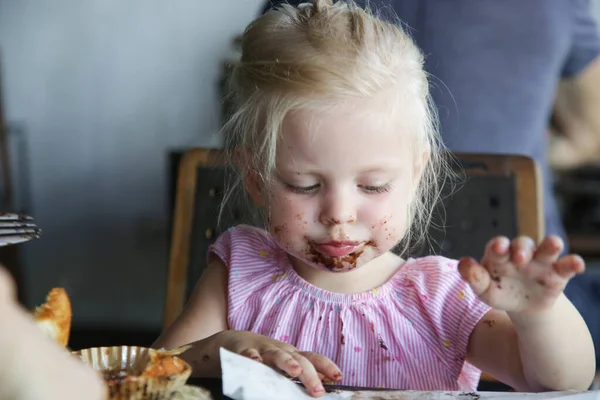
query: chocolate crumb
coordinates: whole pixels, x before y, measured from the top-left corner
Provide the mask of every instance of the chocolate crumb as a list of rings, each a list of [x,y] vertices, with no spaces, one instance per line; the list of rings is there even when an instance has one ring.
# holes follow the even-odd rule
[[[388,348],[384,342],[382,338],[379,338],[379,345],[382,349],[387,351],[388,349]]]
[[[547,286],[548,283],[547,282],[545,279],[539,279],[535,281],[537,282],[535,283],[537,283],[543,287]]]
[[[486,324],[487,325],[491,328],[492,326],[496,324],[496,321],[494,320],[487,320],[487,319],[482,322]]]
[[[459,395],[460,397],[467,396],[472,400],[476,400],[481,398],[482,397],[478,394],[473,392],[461,392]]]

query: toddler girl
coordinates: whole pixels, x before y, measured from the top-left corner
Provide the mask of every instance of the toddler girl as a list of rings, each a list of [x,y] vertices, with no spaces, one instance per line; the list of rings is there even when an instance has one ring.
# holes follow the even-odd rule
[[[219,375],[218,350],[221,346],[262,362],[300,379],[314,397],[324,393],[322,379],[345,385],[422,390],[476,390],[481,369],[520,391],[587,389],[594,373],[594,349],[584,321],[562,293],[570,277],[585,270],[582,259],[576,256],[559,257],[563,243],[551,236],[538,245],[528,238],[492,238],[481,261],[465,258],[459,262],[439,257],[409,258],[410,244],[423,236],[447,169],[430,102],[422,55],[400,26],[385,21],[350,2],[317,0],[297,7],[285,5],[255,20],[244,33],[241,61],[234,67],[230,84],[234,111],[225,127],[227,145],[240,175],[239,183],[264,217],[265,229],[240,225],[223,234],[209,251],[209,264],[182,315],[161,337],[155,346],[172,347],[194,342],[194,348],[184,355],[198,376]],[[398,245],[404,259],[389,251]]]

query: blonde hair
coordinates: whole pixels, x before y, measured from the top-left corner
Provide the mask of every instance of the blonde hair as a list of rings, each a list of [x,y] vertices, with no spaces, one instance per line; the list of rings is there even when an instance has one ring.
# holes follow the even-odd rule
[[[277,143],[283,121],[289,111],[305,108],[326,107],[343,100],[369,98],[389,88],[398,88],[398,98],[403,100],[403,108],[409,107],[414,119],[417,150],[414,154],[429,153],[429,158],[421,161],[422,174],[409,210],[409,227],[402,242],[402,250],[426,237],[427,228],[440,192],[440,180],[448,169],[442,153],[443,147],[439,138],[436,115],[430,97],[427,75],[423,69],[423,55],[400,25],[384,21],[373,14],[371,10],[361,8],[352,1],[315,0],[297,7],[286,4],[261,16],[249,25],[243,34],[241,59],[232,65],[227,96],[233,110],[223,129],[228,150],[244,149],[251,157],[244,160],[239,176],[252,172],[265,186],[272,182],[276,164]],[[225,201],[232,196],[233,190],[240,185],[241,178],[233,182]]]

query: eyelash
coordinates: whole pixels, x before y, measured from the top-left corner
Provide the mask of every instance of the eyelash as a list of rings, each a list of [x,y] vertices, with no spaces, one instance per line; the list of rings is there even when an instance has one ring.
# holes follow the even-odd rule
[[[305,187],[300,187],[286,184],[286,189],[297,194],[308,195],[316,194],[320,186],[320,184],[313,185]],[[377,194],[382,193],[389,192],[391,188],[389,184],[378,186],[373,186],[359,185],[359,188],[363,190],[366,194]]]
[[[314,194],[316,193],[320,186],[319,184],[303,187],[294,186],[289,184],[286,184],[286,189],[294,193],[304,195],[309,195]]]
[[[374,194],[389,192],[391,188],[389,184],[384,184],[386,185],[376,186],[367,186],[363,185],[359,187],[367,193]]]

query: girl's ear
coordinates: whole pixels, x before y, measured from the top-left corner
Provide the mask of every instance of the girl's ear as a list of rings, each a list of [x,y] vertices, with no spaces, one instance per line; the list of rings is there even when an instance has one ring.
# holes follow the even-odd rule
[[[237,166],[242,173],[242,179],[245,190],[247,191],[255,205],[259,207],[264,206],[264,194],[262,182],[257,172],[252,167],[248,150],[246,149],[237,149],[235,152],[235,159]]]

